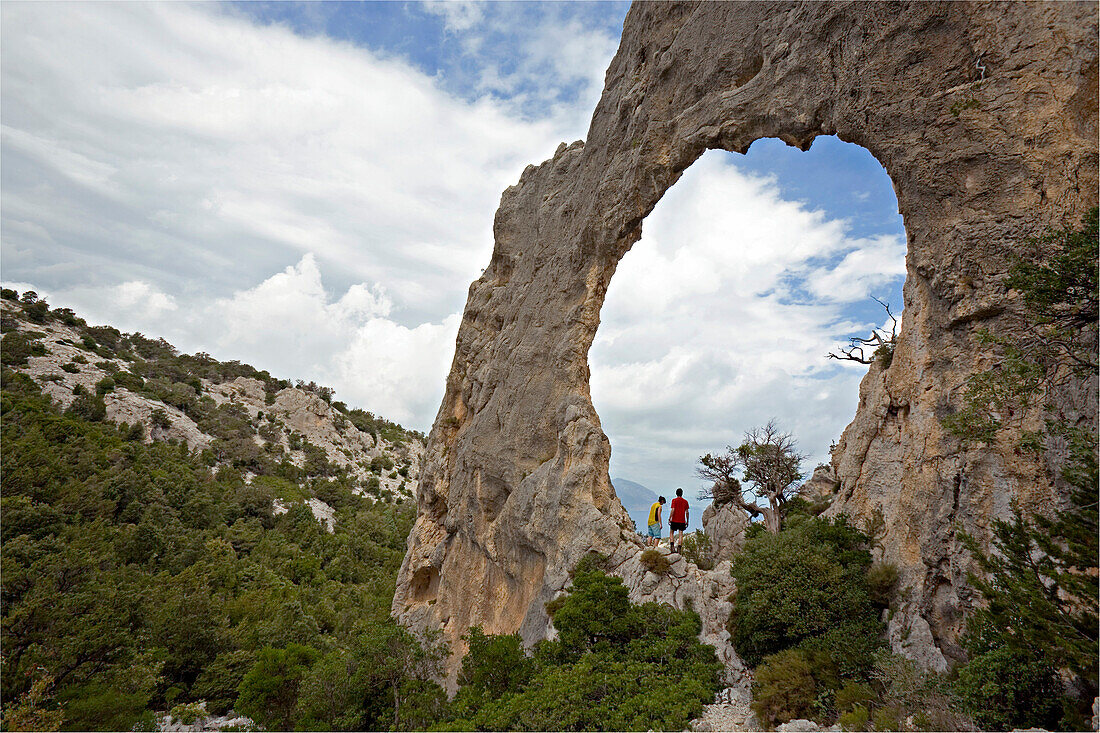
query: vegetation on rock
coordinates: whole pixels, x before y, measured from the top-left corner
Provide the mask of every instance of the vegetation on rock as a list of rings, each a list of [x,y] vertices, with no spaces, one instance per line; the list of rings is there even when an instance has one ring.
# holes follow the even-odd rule
[[[1051,515],[1028,517],[1015,505],[1010,520],[994,520],[992,552],[981,546],[974,537],[962,536],[984,575],[970,577],[986,603],[971,614],[963,641],[971,658],[959,668],[956,686],[980,725],[991,728],[1034,727],[1082,729],[1098,687],[1098,536],[1098,476],[1095,423],[1072,421],[1048,407],[1045,430],[1022,434],[1021,449],[1062,457],[1061,479],[1069,494],[1067,506]],[[1098,214],[1093,208],[1079,228],[1048,232],[1033,243],[1037,248],[1013,267],[1005,284],[1022,294],[1027,314],[1017,330],[1024,335],[1010,339],[983,334],[983,340],[999,349],[999,359],[992,369],[970,379],[962,408],[945,422],[965,443],[989,443],[1028,410],[1042,404],[1058,391],[1095,383],[1098,303]],[[1068,676],[1074,684],[1066,687],[1062,676]]]

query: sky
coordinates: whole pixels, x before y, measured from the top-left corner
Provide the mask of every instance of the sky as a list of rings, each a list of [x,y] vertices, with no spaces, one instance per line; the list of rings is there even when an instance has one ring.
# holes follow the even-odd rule
[[[29,288],[95,322],[166,339],[184,351],[246,361],[279,377],[331,384],[339,399],[426,432],[439,406],[467,289],[490,260],[493,217],[503,189],[517,182],[524,166],[550,158],[558,144],[584,138],[628,8],[624,2],[554,3],[23,3],[0,3],[0,278],[8,287]],[[886,320],[873,295],[900,309],[905,236],[889,177],[866,150],[831,138],[819,138],[807,153],[773,140],[758,140],[745,155],[708,151],[659,202],[611,283],[591,356],[593,400],[613,447],[611,473],[662,491],[700,489],[693,471],[699,456],[739,442],[746,431],[772,418],[799,440],[809,474],[854,415],[863,366],[824,359],[848,335],[865,334]]]

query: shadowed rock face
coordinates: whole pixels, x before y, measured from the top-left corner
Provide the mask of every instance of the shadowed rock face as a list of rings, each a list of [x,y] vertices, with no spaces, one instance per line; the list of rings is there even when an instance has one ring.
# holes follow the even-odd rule
[[[641,235],[641,221],[688,166],[710,147],[743,153],[756,138],[776,137],[805,150],[817,135],[832,135],[867,148],[892,176],[908,236],[905,324],[890,369],[872,367],[862,386],[860,405],[833,458],[840,486],[836,510],[865,516],[881,505],[886,521],[886,557],[899,564],[909,600],[904,616],[950,652],[961,609],[966,603],[965,564],[953,529],[955,519],[980,537],[1015,496],[1036,507],[1058,492],[1049,468],[1014,453],[1009,443],[966,454],[938,424],[968,376],[988,363],[971,337],[978,328],[1001,328],[1016,304],[999,284],[1012,252],[1041,227],[1076,221],[1097,198],[1096,4],[886,4],[640,3],[631,8],[586,140],[559,146],[552,159],[524,171],[518,184],[505,190],[494,223],[495,247],[489,267],[471,286],[444,400],[432,430],[418,492],[419,512],[395,593],[393,613],[414,630],[440,629],[461,653],[460,636],[477,623],[490,633],[520,632],[528,643],[549,633],[544,605],[568,583],[568,570],[590,549],[606,554],[619,575],[636,578],[639,546],[607,476],[610,447],[590,400],[587,356],[615,265]],[[674,592],[644,575],[632,588],[632,597],[694,598],[707,618],[721,615],[719,589]]]

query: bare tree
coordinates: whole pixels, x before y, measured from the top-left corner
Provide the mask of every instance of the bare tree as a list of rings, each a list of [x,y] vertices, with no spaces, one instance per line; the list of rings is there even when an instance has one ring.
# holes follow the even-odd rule
[[[882,328],[874,329],[867,338],[849,337],[849,344],[827,354],[827,358],[842,360],[849,360],[864,364],[871,364],[879,354],[888,352],[891,357],[896,340],[899,323],[897,319],[891,311],[889,304],[877,298],[871,297],[884,308],[891,321],[891,329],[889,334]]]
[[[805,456],[798,453],[792,436],[779,430],[773,419],[763,427],[750,430],[736,449],[729,445],[725,454],[716,456],[709,454],[702,457],[696,473],[699,477],[713,482],[711,488],[701,493],[701,498],[711,498],[719,504],[732,502],[754,517],[763,517],[766,530],[777,534],[781,527],[783,506],[795,493],[797,484],[803,478],[799,468]]]

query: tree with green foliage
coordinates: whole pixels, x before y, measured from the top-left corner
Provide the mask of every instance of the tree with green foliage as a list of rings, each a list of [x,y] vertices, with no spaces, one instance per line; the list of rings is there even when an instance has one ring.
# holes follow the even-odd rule
[[[252,667],[244,676],[240,684],[236,707],[240,711],[266,727],[278,730],[291,730],[294,726],[293,714],[298,701],[299,686],[319,654],[314,648],[292,643],[283,648],[266,647],[260,650]]]
[[[778,534],[782,524],[784,504],[794,496],[798,483],[802,478],[800,467],[805,457],[798,452],[793,436],[780,430],[773,419],[762,427],[749,431],[738,448],[728,446],[725,455],[708,454],[700,458],[697,476],[712,483],[712,488],[701,493],[700,498],[712,498],[717,504],[731,502],[754,517],[761,517],[767,530]],[[757,500],[766,501],[765,505],[758,504]]]
[[[27,364],[29,357],[34,356],[42,356],[47,353],[45,347],[40,342],[40,335],[36,337],[28,333],[15,331],[5,334],[0,341],[0,361],[6,366],[21,366]]]
[[[861,674],[870,669],[872,652],[880,645],[881,624],[868,587],[867,571],[871,564],[867,536],[841,519],[801,518],[779,534],[754,533],[730,567],[738,588],[730,620],[733,642],[742,658],[753,667],[765,657],[791,647],[820,648],[828,651],[847,674]]]
[[[516,692],[528,682],[534,671],[533,660],[526,655],[519,635],[485,635],[479,627],[472,627],[463,640],[467,642],[468,650],[458,677],[458,683],[464,692],[474,694],[480,698],[497,699],[507,693]]]
[[[4,469],[0,476],[0,564],[0,624],[5,720],[36,719],[49,728],[60,712],[63,729],[129,729],[150,724],[152,712],[205,700],[211,712],[225,712],[237,702],[247,672],[257,670],[246,689],[256,699],[262,697],[265,667],[256,663],[265,646],[285,652],[294,644],[354,655],[359,666],[372,672],[380,707],[364,717],[362,700],[348,698],[311,716],[279,694],[279,727],[334,728],[353,718],[359,728],[422,727],[439,717],[443,694],[430,684],[420,647],[389,618],[394,584],[415,510],[410,504],[384,505],[353,494],[351,484],[336,477],[325,489],[339,494],[335,533],[324,532],[300,501],[311,494],[310,484],[288,484],[276,476],[260,477],[250,487],[232,467],[213,473],[201,454],[181,445],[133,440],[132,428],[90,418],[82,409],[63,412],[25,375],[5,368],[0,396],[0,447]],[[272,516],[273,484],[298,494],[297,504],[279,519]],[[298,699],[314,674],[308,659],[284,679],[286,693],[300,670]],[[83,389],[77,398],[98,399]],[[362,641],[376,629],[374,642]]]
[[[734,646],[747,664],[756,667],[755,708],[762,719],[772,725],[803,716],[830,721],[835,713],[830,697],[848,682],[868,682],[877,652],[883,645],[883,626],[879,618],[881,606],[873,602],[867,576],[871,565],[870,538],[839,517],[836,521],[794,513],[777,535],[761,530],[750,532],[743,550],[732,562],[731,571],[738,584],[728,625]]]

